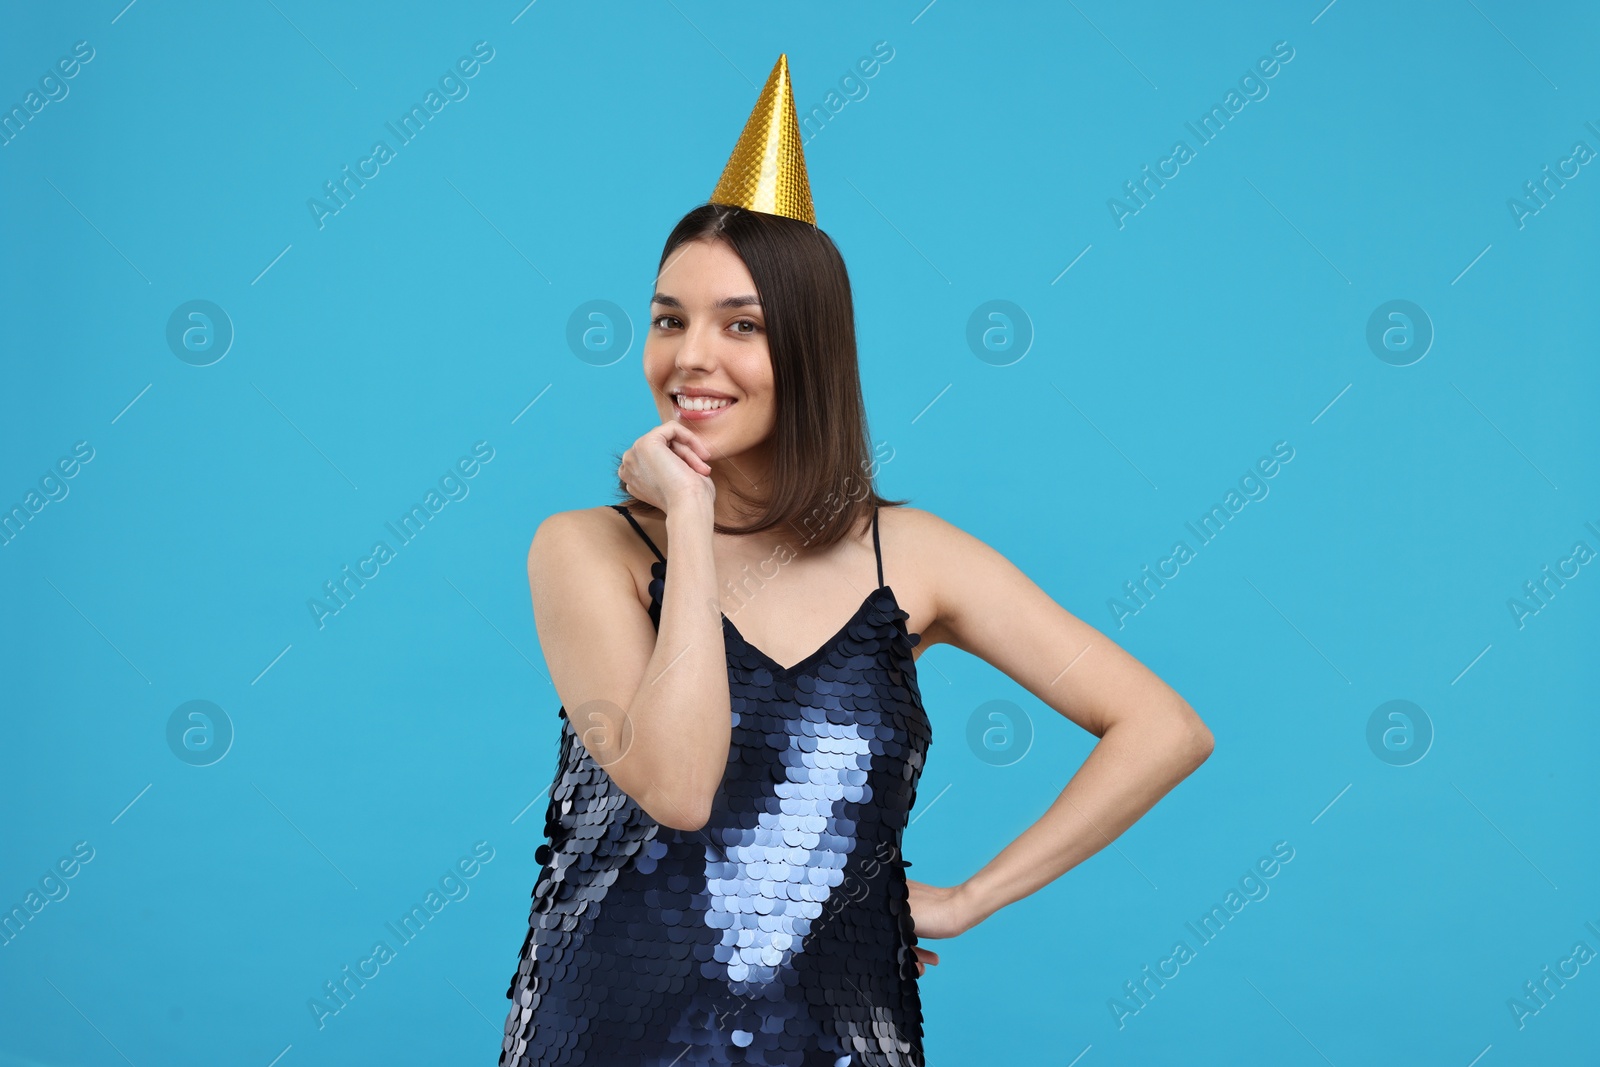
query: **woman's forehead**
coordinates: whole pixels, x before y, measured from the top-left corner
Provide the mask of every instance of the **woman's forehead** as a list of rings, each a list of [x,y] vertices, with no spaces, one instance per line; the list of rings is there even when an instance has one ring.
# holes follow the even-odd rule
[[[687,301],[710,304],[715,307],[759,306],[756,288],[745,264],[732,249],[722,242],[714,242],[716,249],[709,247],[706,241],[687,242],[669,256],[658,275],[654,302],[680,307]],[[691,251],[689,245],[700,246]]]

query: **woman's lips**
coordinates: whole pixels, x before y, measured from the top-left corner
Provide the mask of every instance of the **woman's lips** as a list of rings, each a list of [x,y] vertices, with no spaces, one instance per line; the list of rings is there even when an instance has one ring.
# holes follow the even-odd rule
[[[674,407],[679,417],[687,421],[701,422],[715,418],[731,408],[738,401],[707,398],[681,398],[675,395],[672,399]],[[697,407],[686,407],[680,403],[680,398]],[[705,410],[696,410],[701,407]]]

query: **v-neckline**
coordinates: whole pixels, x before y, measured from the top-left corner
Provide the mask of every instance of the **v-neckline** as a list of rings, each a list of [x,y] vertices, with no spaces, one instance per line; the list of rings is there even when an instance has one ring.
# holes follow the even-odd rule
[[[865,614],[879,593],[886,593],[895,610],[887,614],[890,622],[894,621],[896,614],[901,612],[896,595],[888,584],[883,584],[869,592],[849,618],[821,645],[796,663],[787,667],[777,662],[772,656],[749,640],[725,612],[719,612],[726,628],[731,629],[743,645],[762,659],[768,669],[787,678],[795,675],[813,664],[816,659],[826,654]],[[652,577],[662,583],[663,591],[667,566],[664,557],[651,565]],[[920,641],[920,634],[908,635],[914,645]],[[661,598],[653,595],[653,600],[658,606]]]
[[[793,676],[811,665],[819,657],[832,650],[837,643],[864,615],[879,593],[887,593],[891,602],[898,606],[892,589],[887,585],[882,585],[868,593],[852,615],[819,647],[793,665],[785,667],[748,639],[726,613],[722,613],[722,619],[746,647],[762,658],[771,669],[785,676]]]

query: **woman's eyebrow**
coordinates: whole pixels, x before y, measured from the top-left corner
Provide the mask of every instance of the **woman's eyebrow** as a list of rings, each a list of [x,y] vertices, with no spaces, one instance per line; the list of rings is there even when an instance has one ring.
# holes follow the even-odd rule
[[[747,294],[722,298],[712,305],[714,309],[736,308],[750,306],[760,307],[759,298],[754,295]],[[657,292],[652,299],[652,303],[675,308],[682,308],[682,303],[675,297]]]

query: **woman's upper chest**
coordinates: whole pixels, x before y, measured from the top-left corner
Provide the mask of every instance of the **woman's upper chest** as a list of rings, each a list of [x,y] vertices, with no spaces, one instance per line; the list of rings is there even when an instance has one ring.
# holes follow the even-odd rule
[[[791,542],[769,541],[758,544],[744,538],[717,535],[713,548],[718,606],[743,639],[780,664],[794,665],[811,655],[853,619],[858,618],[879,588],[879,572],[896,605],[906,613],[905,626],[910,634],[926,633],[932,623],[932,592],[922,586],[914,560],[896,557],[894,531],[898,524],[891,508],[879,509],[878,550],[875,554],[871,528],[816,552],[801,552]],[[663,520],[658,519],[647,530],[666,558],[666,564],[653,558],[633,568],[640,603],[647,611],[660,605],[672,556]],[[929,644],[921,640],[912,651],[918,658]]]

